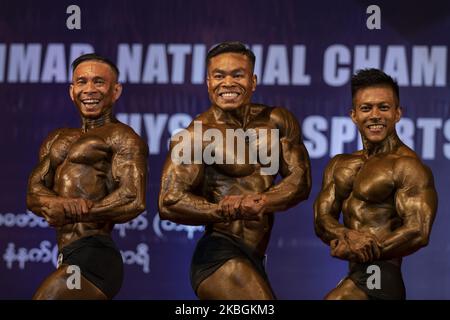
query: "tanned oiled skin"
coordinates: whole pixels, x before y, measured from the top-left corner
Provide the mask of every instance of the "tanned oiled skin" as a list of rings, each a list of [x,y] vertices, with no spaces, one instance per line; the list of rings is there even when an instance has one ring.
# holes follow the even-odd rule
[[[146,146],[136,134],[127,126],[114,120],[99,127],[93,128],[84,133],[79,129],[60,129],[49,136],[42,146],[39,166],[31,173],[28,196],[28,205],[30,210],[37,214],[48,218],[50,224],[56,227],[59,249],[82,237],[97,234],[105,234],[109,235],[115,223],[121,223],[132,219],[144,210],[145,204],[144,186],[146,171]],[[81,199],[88,200],[91,205],[88,212],[84,214],[72,215],[64,212],[64,202],[68,199]]]
[[[27,207],[36,214],[45,218],[49,225],[56,229],[58,246],[60,250],[71,243],[81,238],[94,235],[110,235],[115,223],[122,223],[132,219],[145,210],[145,194],[147,174],[147,164],[148,148],[139,136],[129,127],[116,120],[112,113],[112,105],[119,98],[122,88],[117,82],[117,77],[106,63],[94,60],[90,60],[80,63],[74,71],[73,80],[69,93],[81,115],[82,127],[59,129],[50,134],[42,144],[39,156],[39,162],[30,175],[27,196]],[[46,279],[35,294],[34,299],[106,299],[105,294],[82,276],[82,290],[68,290],[66,280],[70,273],[65,272],[67,266],[63,265]]]
[[[191,142],[195,144],[194,122],[202,123],[202,133],[209,129],[219,130],[225,138],[227,129],[279,130],[280,161],[278,173],[270,176],[261,174],[261,162],[253,164],[247,160],[242,164],[237,164],[235,149],[228,150],[225,143],[221,151],[225,158],[227,154],[233,159],[232,163],[206,165],[203,160],[200,164],[176,164],[171,157],[177,143],[173,142],[163,169],[159,199],[160,218],[184,224],[195,225],[206,225],[208,230],[216,230],[238,239],[261,255],[265,254],[274,221],[274,212],[288,209],[308,197],[311,185],[309,156],[303,144],[299,124],[293,115],[284,108],[273,108],[249,102],[256,85],[256,78],[252,73],[251,66],[246,56],[238,53],[223,53],[211,59],[208,69],[208,91],[213,105],[206,111],[197,117],[187,129],[191,138]],[[269,285],[254,269],[247,260],[234,258],[228,261],[201,283],[197,293],[201,299],[270,299],[274,297]],[[234,93],[236,97],[227,99],[221,96],[225,92]],[[200,142],[203,153],[208,143]],[[279,182],[275,183],[276,174],[283,176]]]
[[[352,118],[362,134],[364,149],[355,153],[338,155],[332,159],[325,170],[322,187],[314,206],[316,234],[330,247],[332,256],[354,263],[365,263],[377,260],[387,260],[400,267],[402,258],[427,245],[437,208],[437,197],[432,172],[421,161],[414,152],[400,141],[395,130],[395,124],[400,119],[401,110],[397,105],[392,89],[384,86],[359,89],[355,98],[355,107],[352,111]],[[347,277],[339,286],[327,295],[327,299],[368,299],[367,295]],[[341,211],[343,215],[343,224],[338,223]]]

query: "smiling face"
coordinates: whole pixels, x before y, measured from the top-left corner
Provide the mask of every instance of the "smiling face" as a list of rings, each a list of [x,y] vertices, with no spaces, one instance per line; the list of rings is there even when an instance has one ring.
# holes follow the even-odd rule
[[[372,87],[362,88],[357,91],[354,97],[353,108],[351,112],[351,117],[353,121],[357,126],[362,136],[370,142],[375,143],[379,143],[383,141],[395,131],[395,124],[401,119],[401,109],[398,105],[397,100],[393,91],[389,86],[374,86]]]
[[[239,53],[222,53],[210,59],[208,67],[207,82],[209,97],[211,102],[225,111],[231,111],[250,103],[251,97],[256,88],[256,75],[253,74],[251,62],[247,56]]]
[[[82,116],[89,119],[96,119],[107,113],[112,107],[115,102],[120,96],[122,89],[121,85],[117,82],[116,75],[108,64],[94,60],[89,60],[79,64],[74,71],[73,76],[73,80],[69,90],[70,96]]]

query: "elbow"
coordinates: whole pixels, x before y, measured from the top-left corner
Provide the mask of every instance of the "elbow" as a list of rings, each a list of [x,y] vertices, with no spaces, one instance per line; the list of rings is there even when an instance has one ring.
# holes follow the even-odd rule
[[[302,189],[303,191],[304,200],[308,199],[311,192],[312,186],[311,181],[311,177],[309,177],[304,184]]]
[[[311,179],[309,175],[307,175],[305,171],[300,168],[296,168],[292,170],[290,175],[284,178],[285,187],[283,185],[284,193],[283,198],[286,199],[286,206],[289,207],[298,203],[302,201],[307,200],[310,194],[311,188]]]
[[[291,204],[294,205],[300,202],[307,200],[309,197],[311,189],[310,185],[307,185],[303,184],[298,186],[296,191],[295,194],[295,195]]]
[[[169,215],[169,211],[167,207],[164,203],[164,201],[160,195],[158,203],[158,210],[159,216],[161,220],[167,220]]]
[[[120,223],[127,222],[132,220],[139,216],[139,215],[145,211],[146,207],[146,205],[145,200],[137,200],[133,203],[135,204],[129,209],[127,213],[123,219],[120,219]]]
[[[325,244],[329,246],[332,239],[329,239],[326,234],[325,230],[320,226],[315,225],[314,230],[317,237]]]
[[[310,194],[311,188],[310,184],[309,186],[307,186],[303,188],[302,188],[300,196],[300,201],[303,201],[308,199]]]
[[[28,193],[27,192],[26,201],[26,206],[29,211],[35,212],[38,208],[36,208],[35,200],[32,194]]]
[[[170,216],[170,211],[165,207],[160,207],[159,210],[159,215],[161,220],[170,220],[171,214]]]
[[[168,220],[172,221],[174,220],[174,216],[173,212],[170,207],[170,205],[164,203],[162,200],[158,206],[158,210],[159,214],[161,220]]]
[[[158,202],[158,210],[159,216],[161,220],[170,220],[170,211],[167,204],[165,200],[161,195]]]
[[[427,232],[425,232],[423,231],[418,229],[413,231],[412,243],[414,244],[412,248],[410,248],[414,251],[416,251],[424,247],[428,246],[429,242],[430,234]]]
[[[322,229],[318,224],[316,221],[314,224],[314,231],[316,236],[320,238],[321,238],[322,233]]]
[[[180,212],[180,209],[173,206],[169,206],[165,205],[161,206],[159,210],[159,214],[160,220],[167,220],[173,222],[177,224],[193,224],[192,221],[188,220],[186,216]]]
[[[329,239],[326,238],[326,231],[325,224],[323,218],[320,214],[320,213],[317,201],[314,204],[314,231],[317,237],[321,239],[324,243],[329,244]]]
[[[418,242],[418,248],[422,248],[428,246],[429,242],[429,234],[425,235],[426,234],[421,234],[418,239],[417,244]]]
[[[429,242],[429,241],[428,237],[427,239],[422,239],[422,241],[420,243],[420,248],[422,248],[428,246]]]
[[[140,214],[145,211],[146,207],[145,201],[142,201],[138,203],[136,207],[136,216]]]
[[[146,205],[145,196],[141,197],[138,197],[136,200],[133,212],[135,217],[142,213],[146,210]]]
[[[159,215],[161,220],[169,220],[173,221],[174,219],[174,213],[172,209],[173,206],[176,205],[181,198],[179,195],[168,192],[167,193],[161,194],[160,194],[158,203],[158,207]]]
[[[183,222],[184,221],[180,220],[180,216],[173,210],[168,206],[160,206],[159,209],[159,214],[160,220],[166,220],[182,224]]]
[[[26,199],[26,206],[28,210],[32,211],[32,202],[31,198],[29,194],[27,194]]]
[[[292,202],[289,204],[294,205],[298,203],[308,199],[309,195],[309,191],[302,188],[299,188],[294,194],[292,201]]]
[[[302,199],[302,201],[308,199],[312,188],[311,178],[311,174],[309,170],[306,172],[304,172],[302,179],[299,180],[303,182],[301,183],[300,183],[299,187]]]
[[[119,194],[121,199],[125,199],[125,203],[124,204],[128,205],[129,215],[133,218],[137,217],[140,214],[145,211],[146,207],[146,203],[145,196],[144,192],[134,188],[124,188]]]
[[[297,192],[299,201],[303,201],[308,199],[311,191],[311,179],[303,179],[304,182],[299,184],[297,187]]]
[[[316,236],[320,238],[321,240],[325,241],[323,237],[324,233],[324,229],[319,219],[315,218],[314,221],[314,229]]]

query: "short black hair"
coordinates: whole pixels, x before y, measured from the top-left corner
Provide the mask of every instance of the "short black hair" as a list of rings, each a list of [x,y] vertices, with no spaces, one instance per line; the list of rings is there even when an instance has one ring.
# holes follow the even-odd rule
[[[253,52],[249,49],[242,43],[238,41],[227,41],[220,43],[209,50],[206,59],[206,66],[209,66],[210,59],[221,54],[226,53],[239,53],[247,56],[251,63],[252,71],[254,70],[255,62],[255,56]]]
[[[390,76],[382,71],[373,67],[368,69],[363,69],[359,70],[352,76],[351,81],[351,86],[352,100],[354,99],[356,94],[358,90],[369,87],[378,86],[386,86],[390,87],[393,91],[396,97],[398,106],[400,102],[399,89],[398,83]]]
[[[109,65],[115,74],[118,80],[120,74],[119,70],[115,64],[112,61],[105,57],[95,53],[89,53],[80,56],[73,61],[72,64],[72,71],[74,72],[77,66],[83,62],[88,61],[99,61]]]

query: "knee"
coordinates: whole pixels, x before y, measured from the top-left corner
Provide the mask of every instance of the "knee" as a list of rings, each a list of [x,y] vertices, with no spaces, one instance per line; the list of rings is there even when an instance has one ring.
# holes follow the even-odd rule
[[[43,287],[41,286],[35,293],[32,298],[32,300],[54,300],[54,294],[53,290],[49,290],[49,288]]]
[[[368,298],[365,292],[360,289],[354,284],[352,280],[347,279],[342,282],[334,289],[327,294],[324,299],[327,300],[367,300]]]
[[[249,279],[250,274],[249,269],[251,269],[251,267],[249,267],[248,262],[241,259],[231,259],[224,264],[223,268],[224,276],[230,280],[228,281],[232,281],[237,284],[241,284],[247,282]]]
[[[347,299],[346,294],[341,291],[337,289],[333,289],[332,291],[327,294],[324,298],[324,300],[345,300]]]

